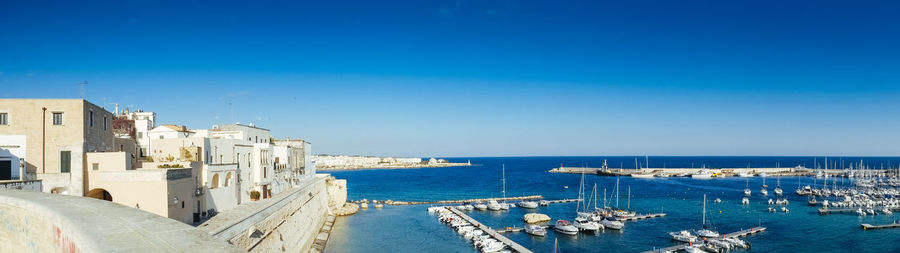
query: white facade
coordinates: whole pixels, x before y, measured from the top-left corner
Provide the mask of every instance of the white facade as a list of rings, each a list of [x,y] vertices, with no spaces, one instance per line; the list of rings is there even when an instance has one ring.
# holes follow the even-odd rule
[[[187,138],[192,136],[193,132],[182,126],[168,125],[161,125],[149,131],[147,135],[148,135],[150,140],[164,139],[168,139]]]
[[[0,135],[0,163],[9,163],[9,175],[12,177],[8,179],[0,178],[0,180],[21,180],[24,179],[20,176],[24,174],[24,162],[27,158],[26,153],[27,144],[25,135]]]
[[[141,156],[148,156],[149,154],[150,137],[149,133],[152,129],[156,128],[156,112],[147,112],[139,111],[128,113],[126,110],[125,115],[126,119],[133,120],[135,125],[136,142],[142,151]]]
[[[235,135],[235,136],[246,140],[253,143],[269,143],[271,135],[269,130],[261,128],[252,125],[230,124],[222,125],[219,130],[226,131],[236,131],[241,132],[239,136]]]
[[[393,165],[410,165],[422,163],[422,158],[399,158],[385,157],[353,156],[348,156],[340,155],[342,156],[324,155],[317,155],[312,157],[314,157],[316,166],[321,167],[359,167]]]

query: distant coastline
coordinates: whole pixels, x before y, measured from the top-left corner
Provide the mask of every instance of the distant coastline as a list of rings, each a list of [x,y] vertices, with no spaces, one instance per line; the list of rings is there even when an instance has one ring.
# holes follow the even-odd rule
[[[317,167],[317,171],[338,171],[353,170],[376,169],[409,169],[424,168],[445,167],[472,166],[468,163],[439,163],[437,164],[426,164],[404,165],[381,165],[359,166],[337,166],[321,167]]]
[[[425,160],[421,158],[403,158],[385,157],[363,156],[327,155],[317,155],[313,158],[316,164],[317,170],[324,171],[337,171],[352,170],[375,169],[406,169],[421,168],[444,167],[469,166],[472,164],[468,162],[464,163],[456,163],[450,162],[444,159],[440,159],[432,158]]]

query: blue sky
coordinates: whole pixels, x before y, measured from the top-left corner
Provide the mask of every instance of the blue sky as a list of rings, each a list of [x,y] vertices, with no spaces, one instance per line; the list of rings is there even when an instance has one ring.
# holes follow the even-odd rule
[[[888,1],[304,1],[207,1],[2,1],[0,9],[0,97],[76,98],[82,96],[79,83],[86,80],[85,98],[112,110],[112,103],[158,112],[161,123],[183,124],[195,129],[235,121],[271,128],[277,137],[300,137],[312,141],[316,153],[409,156],[586,155],[894,155],[900,152],[898,100],[900,96],[900,3]]]

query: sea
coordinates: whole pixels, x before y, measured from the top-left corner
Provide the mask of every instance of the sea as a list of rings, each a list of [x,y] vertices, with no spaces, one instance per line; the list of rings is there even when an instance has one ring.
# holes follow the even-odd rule
[[[758,226],[768,227],[766,231],[743,238],[753,246],[733,252],[900,252],[900,229],[861,230],[860,223],[885,224],[900,220],[900,212],[890,215],[817,214],[816,207],[807,206],[807,198],[794,193],[798,187],[815,184],[822,188],[823,180],[810,177],[770,177],[698,179],[678,177],[646,179],[585,175],[585,195],[589,198],[595,185],[597,189],[597,203],[633,209],[639,213],[667,213],[665,217],[627,222],[623,231],[608,230],[595,234],[561,235],[550,230],[545,237],[534,237],[523,232],[506,234],[510,239],[535,252],[553,252],[554,241],[558,241],[558,252],[639,252],[677,245],[668,237],[668,232],[701,228],[703,197],[707,196],[707,223],[723,234]],[[355,170],[351,171],[322,171],[348,181],[348,199],[427,201],[502,197],[502,168],[505,167],[506,196],[542,195],[547,200],[578,198],[582,175],[546,172],[561,165],[568,167],[600,167],[605,160],[611,167],[723,168],[816,166],[823,167],[824,157],[702,157],[621,156],[617,157],[493,157],[447,158],[450,162],[471,162],[472,166],[436,168]],[[351,216],[337,217],[325,252],[478,252],[477,248],[427,211],[427,205],[391,206],[375,209],[370,203],[370,208]],[[468,214],[486,225],[499,228],[524,225],[523,215],[532,212],[547,214],[553,219],[574,219],[577,203],[565,203],[531,210],[515,208],[505,211],[473,211]],[[900,157],[828,157],[829,166],[860,164],[873,168],[898,168]],[[772,190],[779,182],[789,202],[789,212],[769,212],[767,200],[774,197]],[[750,205],[741,205],[743,191],[748,184],[753,193]],[[845,178],[830,178],[829,185],[848,186],[852,183]],[[759,191],[764,182],[769,186],[769,197],[762,196]],[[618,179],[619,191],[614,191]],[[722,203],[712,203],[718,197]]]

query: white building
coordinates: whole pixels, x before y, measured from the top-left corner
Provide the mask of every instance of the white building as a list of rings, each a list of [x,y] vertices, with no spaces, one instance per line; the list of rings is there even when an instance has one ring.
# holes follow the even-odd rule
[[[135,139],[142,152],[141,152],[140,156],[149,156],[148,149],[149,151],[150,140],[149,131],[156,128],[156,112],[146,112],[139,110],[134,112],[130,112],[126,109],[123,114],[125,118],[134,121],[135,131]]]
[[[162,139],[166,139],[187,138],[193,135],[194,132],[186,128],[188,127],[166,124],[165,124],[152,129],[148,133],[149,139],[153,140]]]

